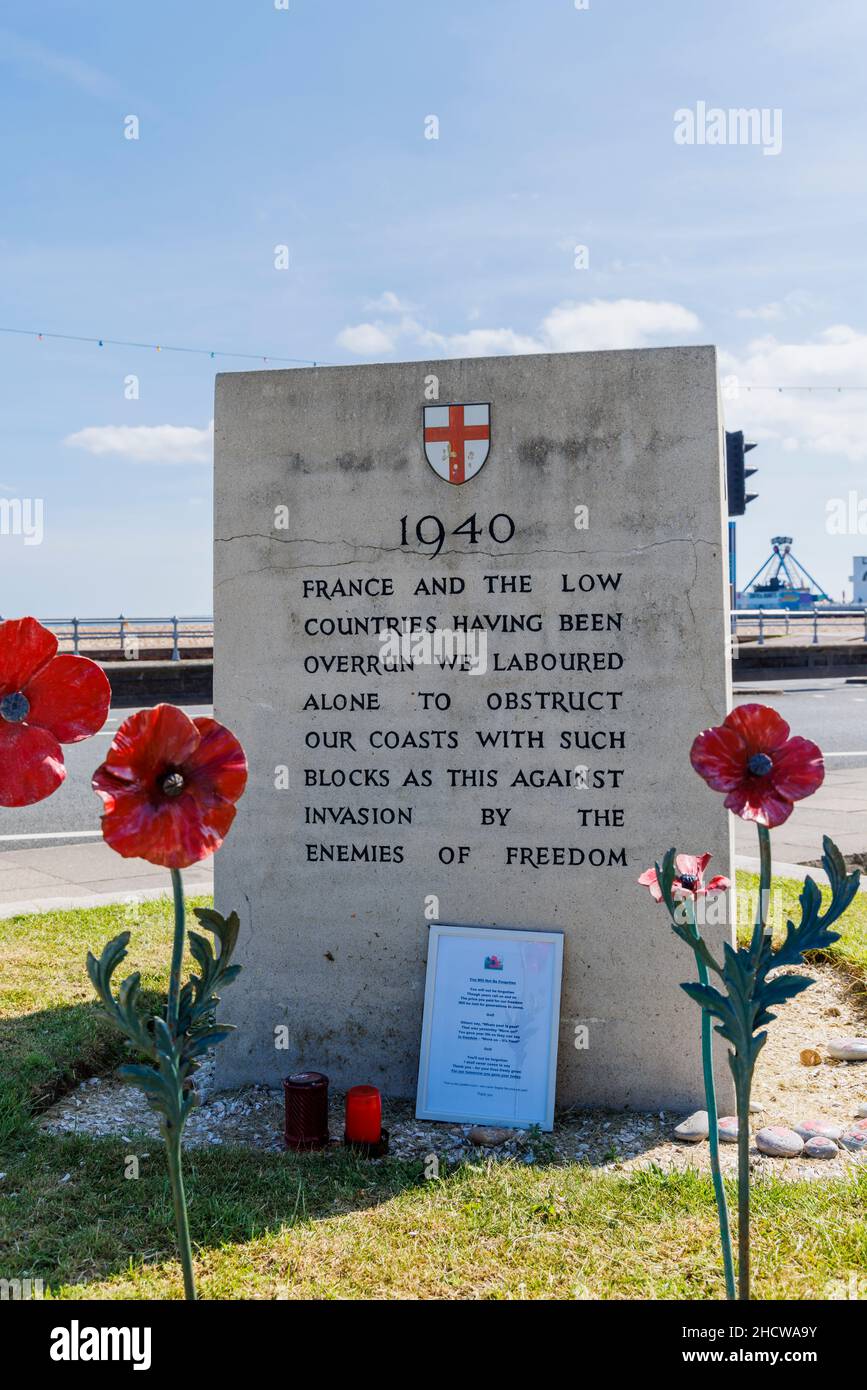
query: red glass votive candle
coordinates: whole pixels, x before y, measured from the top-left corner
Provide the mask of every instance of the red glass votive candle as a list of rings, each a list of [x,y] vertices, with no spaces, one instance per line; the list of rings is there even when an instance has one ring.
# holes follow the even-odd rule
[[[381,1094],[376,1087],[369,1085],[359,1085],[350,1089],[346,1095],[345,1120],[345,1141],[350,1144],[379,1145],[382,1138],[382,1111]]]
[[[284,1139],[287,1147],[296,1150],[323,1148],[329,1142],[328,1121],[328,1077],[318,1072],[301,1072],[285,1078],[283,1083],[285,1119]]]

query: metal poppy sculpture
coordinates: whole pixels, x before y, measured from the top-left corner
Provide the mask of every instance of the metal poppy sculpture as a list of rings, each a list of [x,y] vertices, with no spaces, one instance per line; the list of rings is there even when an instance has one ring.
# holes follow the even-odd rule
[[[34,804],[53,794],[67,778],[61,745],[80,742],[102,729],[109,712],[111,694],[109,681],[100,667],[90,659],[70,654],[57,654],[58,637],[31,616],[0,623],[0,806],[22,807]]]
[[[767,918],[772,872],[770,829],[786,822],[796,802],[815,792],[824,780],[824,760],[816,743],[790,735],[789,726],[773,708],[751,703],[731,712],[720,726],[704,731],[694,740],[690,755],[692,766],[712,789],[726,793],[726,808],[757,826],[760,855],[760,879],[757,917],[748,949],[724,945],[724,960],[718,961],[702,937],[696,921],[696,898],[713,889],[714,880],[703,889],[703,871],[710,856],[678,856],[673,848],[639,879],[668,909],[674,931],[694,950],[700,981],[681,986],[702,1008],[702,1050],[714,1186],[719,1213],[722,1250],[728,1298],[735,1298],[734,1266],[725,1193],[719,1166],[717,1115],[711,1048],[711,1019],[717,1020],[714,1029],[729,1045],[728,1059],[734,1080],[738,1122],[738,1298],[750,1298],[750,1237],[749,1132],[751,1087],[756,1061],[767,1039],[766,1026],[778,1016],[771,1011],[815,983],[810,976],[777,973],[781,967],[804,964],[804,953],[824,949],[840,938],[830,926],[842,916],[858,891],[860,872],[847,873],[843,857],[828,836],[824,837],[822,862],[830,884],[830,901],[823,912],[821,891],[809,875],[800,894],[800,922],[787,921],[784,943],[774,952]]]
[[[215,1022],[220,991],[236,977],[241,967],[231,963],[240,924],[234,911],[227,919],[212,909],[194,909],[200,926],[215,937],[219,950],[202,933],[186,929],[182,869],[216,852],[235,818],[235,806],[247,786],[247,762],[239,741],[223,726],[211,718],[191,718],[173,705],[164,704],[134,714],[119,727],[105,761],[94,773],[92,785],[104,802],[102,829],[105,841],[123,857],[137,857],[171,869],[175,922],[166,1015],[147,1018],[140,1008],[140,974],[135,971],[113,991],[113,975],[127,954],[130,932],[125,931],[107,943],[99,959],[88,953],[87,966],[90,979],[108,1015],[125,1035],[129,1051],[145,1059],[119,1067],[119,1075],[142,1089],[159,1117],[166,1149],[186,1299],[196,1297],[183,1175],[181,1147],[184,1124],[198,1097],[190,1081],[203,1055],[235,1030]],[[200,970],[181,986],[185,941]]]

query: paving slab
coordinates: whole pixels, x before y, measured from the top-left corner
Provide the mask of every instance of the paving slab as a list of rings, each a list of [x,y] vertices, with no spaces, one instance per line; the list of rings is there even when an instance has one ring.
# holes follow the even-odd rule
[[[125,900],[133,895],[141,901],[171,896],[169,871],[139,859],[122,859],[103,842],[43,847],[0,852],[0,919],[22,914],[78,907],[94,907]],[[184,883],[188,894],[212,893],[213,889],[213,858],[184,870]]]
[[[798,865],[822,857],[822,834],[828,834],[844,853],[867,852],[867,768],[832,769],[827,770],[824,783],[812,797],[796,804],[791,816],[783,825],[772,831],[772,846],[774,859]],[[757,835],[754,825],[735,818],[735,851],[738,856],[757,856]]]

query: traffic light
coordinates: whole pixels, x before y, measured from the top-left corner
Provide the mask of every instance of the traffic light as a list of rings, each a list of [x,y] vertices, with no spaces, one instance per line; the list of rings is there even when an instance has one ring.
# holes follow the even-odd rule
[[[725,431],[728,511],[729,518],[744,515],[747,504],[756,498],[757,494],[745,493],[745,480],[756,473],[757,469],[745,467],[745,454],[757,446],[753,443],[745,443],[742,431]]]

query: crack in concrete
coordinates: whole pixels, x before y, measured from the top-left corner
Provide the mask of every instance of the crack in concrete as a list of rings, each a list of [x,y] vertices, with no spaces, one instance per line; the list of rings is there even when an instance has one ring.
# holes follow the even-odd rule
[[[361,549],[373,550],[380,554],[396,553],[428,559],[457,555],[469,558],[522,559],[545,554],[562,555],[572,559],[591,558],[598,556],[631,557],[659,547],[687,544],[692,547],[695,560],[695,572],[689,588],[693,588],[697,579],[698,569],[697,545],[705,545],[714,548],[718,543],[702,538],[677,537],[627,549],[570,550],[561,548],[537,548],[525,551],[495,552],[487,550],[443,550],[435,557],[424,551],[405,546],[390,547],[360,544],[342,540],[328,541],[317,538],[278,538],[259,533],[243,533],[236,536],[214,538],[216,542],[227,543],[243,539],[261,539],[267,542],[276,541],[281,544],[344,545],[357,551]],[[250,571],[244,571],[217,582],[214,588],[221,588],[223,584],[269,572],[290,573],[297,570],[330,569],[364,562],[351,559],[321,563],[310,562],[294,565],[269,565]],[[690,609],[695,624],[695,616],[690,603]]]

